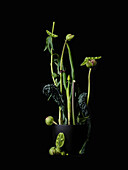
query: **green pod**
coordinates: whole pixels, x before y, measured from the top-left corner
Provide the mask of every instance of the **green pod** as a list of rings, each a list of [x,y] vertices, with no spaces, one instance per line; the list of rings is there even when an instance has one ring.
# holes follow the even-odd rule
[[[46,33],[53,38],[55,38],[59,36],[55,34],[54,34],[47,30],[46,29]]]

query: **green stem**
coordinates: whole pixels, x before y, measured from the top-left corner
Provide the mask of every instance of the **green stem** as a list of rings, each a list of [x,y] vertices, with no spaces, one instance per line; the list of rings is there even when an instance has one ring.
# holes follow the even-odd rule
[[[51,65],[50,63],[51,67],[51,75],[55,86],[57,86],[57,82],[56,84],[53,74],[54,73],[53,70],[53,56],[52,47],[51,49]],[[52,35],[54,31],[55,22],[53,22],[52,31]],[[52,40],[52,37],[51,38]]]
[[[62,122],[62,116],[61,111],[61,107],[59,105],[59,125],[60,125],[64,124]]]
[[[87,104],[88,106],[90,95],[90,77],[92,68],[89,68],[88,79],[88,93],[87,100]]]
[[[67,41],[65,40],[62,51],[60,63],[60,92],[62,95],[62,91],[63,79],[63,75],[62,71],[63,67],[63,58],[65,47]],[[61,107],[59,107],[59,125],[63,124],[62,123],[62,120]]]
[[[71,68],[71,70],[72,82],[75,78],[74,69],[72,57],[70,48],[67,42],[66,44],[68,49],[69,57],[70,64]]]
[[[67,41],[65,39],[65,42],[63,46],[61,57],[60,66],[60,93],[62,93],[62,76],[63,72],[62,74],[63,70],[62,72],[63,66],[63,59],[65,47]]]
[[[72,85],[72,113],[73,125],[75,125],[75,121],[74,108],[74,91],[75,93],[74,88],[75,80],[73,80]]]
[[[71,103],[70,99],[71,101],[69,92],[70,82],[70,75],[68,75],[68,86],[66,90],[67,98],[67,104],[68,118],[68,125],[72,124],[71,123]]]

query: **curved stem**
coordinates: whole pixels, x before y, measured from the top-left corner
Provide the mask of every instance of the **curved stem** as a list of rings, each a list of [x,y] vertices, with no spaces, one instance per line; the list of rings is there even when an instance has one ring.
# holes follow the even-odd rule
[[[87,100],[87,104],[88,106],[90,95],[90,76],[92,68],[89,68],[88,79],[88,93]]]

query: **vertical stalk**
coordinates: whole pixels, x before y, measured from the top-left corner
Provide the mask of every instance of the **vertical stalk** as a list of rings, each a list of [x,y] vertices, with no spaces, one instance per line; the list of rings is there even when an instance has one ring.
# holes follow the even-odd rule
[[[73,125],[75,125],[75,120],[74,107],[74,91],[75,93],[74,88],[75,80],[73,80],[72,85],[72,115]]]
[[[66,90],[67,98],[67,104],[68,118],[68,125],[72,124],[71,123],[71,103],[70,99],[71,101],[69,92],[70,82],[70,75],[68,75],[68,85]]]
[[[51,64],[50,62],[51,68],[51,75],[55,86],[57,86],[57,82],[56,84],[53,74],[53,56],[52,47],[51,49]],[[53,22],[52,31],[52,35],[54,31],[55,22]],[[52,37],[51,38],[52,40]]]
[[[60,64],[60,93],[62,93],[62,78],[63,70],[62,72],[63,66],[63,58],[65,47],[67,41],[65,39],[65,42],[63,46],[61,57]]]
[[[63,75],[62,77],[63,74],[63,70],[62,72],[63,66],[63,58],[65,47],[67,41],[65,40],[62,51],[60,65],[60,92],[62,95],[62,91],[63,79]],[[59,107],[59,125],[63,124],[62,123],[62,120],[61,107]]]
[[[87,106],[89,102],[90,92],[90,77],[92,68],[89,68],[88,79],[88,91],[87,102]]]
[[[66,44],[68,49],[69,57],[70,64],[71,68],[71,70],[72,82],[75,78],[74,69],[73,62],[71,54],[71,51],[69,46],[67,42]]]

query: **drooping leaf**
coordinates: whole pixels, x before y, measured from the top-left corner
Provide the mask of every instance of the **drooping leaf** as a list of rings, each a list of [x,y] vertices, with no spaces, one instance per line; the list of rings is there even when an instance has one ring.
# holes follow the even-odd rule
[[[65,139],[64,133],[60,132],[57,137],[56,140],[56,147],[59,148],[60,148],[64,145]]]
[[[86,117],[88,113],[86,101],[88,100],[86,100],[87,96],[87,93],[84,92],[80,94],[78,98],[78,103],[80,110],[84,117]]]
[[[46,45],[44,49],[45,52],[48,48],[48,50],[51,54],[51,49],[54,50],[52,41],[52,37],[50,36],[49,35],[46,39]]]
[[[52,98],[57,104],[57,105],[61,107],[63,119],[63,123],[65,124],[67,120],[66,116],[65,115],[65,104],[64,99],[62,94],[60,94],[60,92],[58,88],[54,85],[53,84],[49,84],[44,86],[42,91],[44,95],[45,94],[50,100]]]
[[[79,154],[85,154],[85,151],[88,140],[89,141],[91,130],[91,119],[89,117],[87,120],[87,126],[88,130],[87,133],[87,137],[82,147],[79,152]]]

